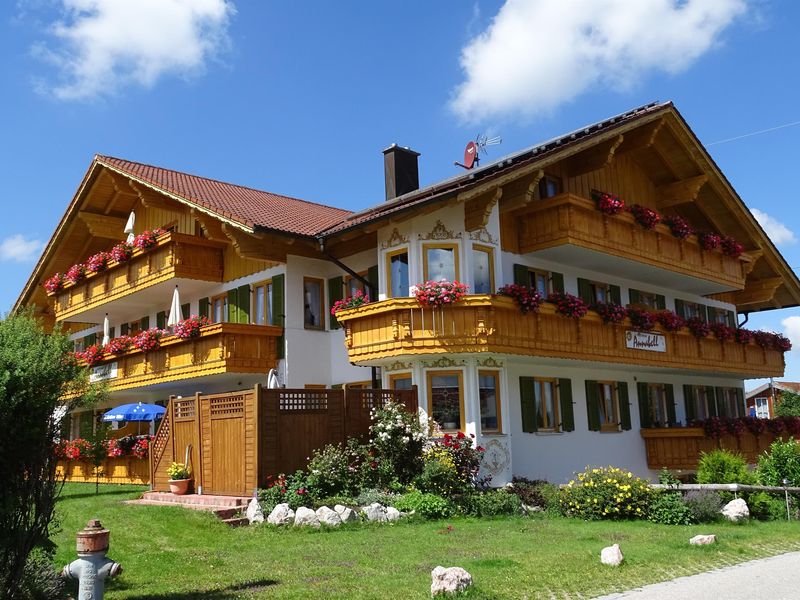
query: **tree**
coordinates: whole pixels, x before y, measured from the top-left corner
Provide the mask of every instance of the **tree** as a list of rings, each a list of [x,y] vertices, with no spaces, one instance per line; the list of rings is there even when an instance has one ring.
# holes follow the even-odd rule
[[[800,416],[800,394],[785,390],[780,391],[780,399],[775,409],[776,416]]]
[[[26,565],[33,549],[52,548],[49,538],[55,503],[63,484],[56,476],[55,445],[59,437],[61,415],[79,405],[93,404],[101,390],[89,384],[87,370],[77,364],[71,352],[71,343],[58,328],[51,334],[46,333],[39,322],[28,312],[17,315],[10,315],[0,322],[0,444],[0,598],[24,598]]]

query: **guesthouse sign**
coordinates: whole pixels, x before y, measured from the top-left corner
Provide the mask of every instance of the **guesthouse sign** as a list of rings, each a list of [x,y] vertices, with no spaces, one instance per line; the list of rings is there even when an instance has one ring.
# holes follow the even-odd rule
[[[89,377],[89,381],[92,383],[105,380],[114,379],[118,377],[118,366],[116,361],[110,363],[98,366],[92,367]]]
[[[634,331],[630,330],[626,332],[626,344],[627,348],[632,349],[659,352],[666,352],[666,337],[658,333]]]

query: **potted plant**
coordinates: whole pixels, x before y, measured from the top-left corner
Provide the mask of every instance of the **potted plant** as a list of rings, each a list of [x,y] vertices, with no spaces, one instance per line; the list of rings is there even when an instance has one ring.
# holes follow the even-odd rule
[[[187,466],[183,463],[174,462],[167,468],[167,473],[170,478],[169,483],[171,493],[178,495],[182,495],[187,493],[191,480],[190,472]]]

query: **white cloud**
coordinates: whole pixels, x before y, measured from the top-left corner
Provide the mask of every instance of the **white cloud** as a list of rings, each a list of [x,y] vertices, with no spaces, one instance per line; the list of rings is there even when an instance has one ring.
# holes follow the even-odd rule
[[[462,119],[473,120],[510,114],[528,118],[550,111],[595,86],[607,90],[631,88],[649,72],[659,70],[674,74],[687,68],[713,45],[721,32],[746,10],[746,0],[507,0],[486,30],[462,48],[461,64],[466,79],[454,92],[451,107]]]
[[[790,244],[797,242],[794,232],[785,225],[765,212],[755,208],[751,208],[750,211],[772,241],[775,245]]]
[[[0,260],[6,261],[25,262],[31,261],[37,258],[43,247],[43,243],[39,240],[34,239],[28,240],[22,234],[17,234],[3,239],[0,243]]]
[[[35,54],[55,66],[60,74],[58,83],[41,85],[43,90],[62,100],[84,100],[115,93],[123,86],[135,84],[150,88],[163,75],[191,76],[202,72],[207,61],[227,45],[227,28],[235,9],[230,0],[59,0],[63,6],[64,16],[50,28],[56,42],[51,47],[43,43],[34,48]]]
[[[791,316],[782,320],[781,323],[784,329],[784,335],[790,339],[794,350],[800,350],[800,316]]]

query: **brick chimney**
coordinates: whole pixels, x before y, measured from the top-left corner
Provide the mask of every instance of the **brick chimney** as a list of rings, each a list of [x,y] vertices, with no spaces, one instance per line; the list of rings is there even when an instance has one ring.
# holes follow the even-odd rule
[[[420,154],[406,147],[401,147],[395,144],[383,150],[384,157],[385,185],[386,201],[418,189],[419,185],[418,158]]]

